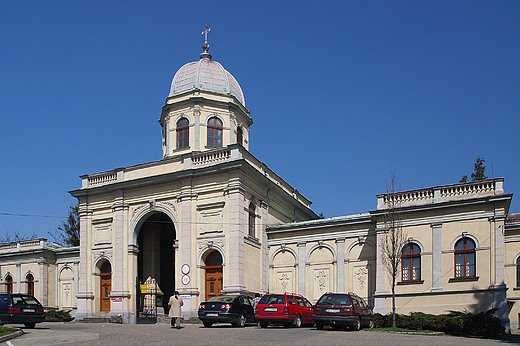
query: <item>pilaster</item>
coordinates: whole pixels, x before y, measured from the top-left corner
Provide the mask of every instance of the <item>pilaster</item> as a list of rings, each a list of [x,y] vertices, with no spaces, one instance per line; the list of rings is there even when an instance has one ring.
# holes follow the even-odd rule
[[[80,232],[80,252],[79,275],[79,289],[76,293],[77,308],[76,319],[80,320],[93,314],[91,310],[94,297],[93,292],[88,290],[91,284],[91,279],[89,273],[89,269],[92,265],[89,247],[91,235],[92,210],[88,209],[87,197],[82,197],[79,202]]]
[[[336,239],[337,253],[337,288],[336,288],[338,293],[344,293],[345,291],[345,239]]]
[[[243,177],[240,171],[229,172],[228,181],[228,186],[226,190],[229,202],[229,236],[228,241],[229,245],[228,280],[229,283],[224,286],[223,292],[228,293],[240,293],[248,291],[244,279],[244,239],[246,224],[244,214],[245,214],[244,207],[244,194],[245,190],[242,186]]]
[[[115,192],[114,204],[111,206],[114,213],[114,239],[113,254],[112,283],[112,290],[110,294],[111,300],[111,310],[110,315],[121,315],[124,322],[128,323],[130,290],[125,284],[126,263],[127,245],[125,234],[125,221],[129,208],[124,202],[124,192],[121,190]]]
[[[442,224],[431,224],[432,232],[432,287],[431,291],[434,292],[443,290],[442,281]]]
[[[267,235],[266,231],[268,216],[268,202],[262,201],[261,204],[261,218],[260,233],[258,237],[260,241],[261,245],[261,256],[260,261],[261,275],[261,279],[260,292],[263,294],[268,292],[268,284],[267,280],[268,264],[267,262],[267,266],[265,260],[268,255],[267,240]]]
[[[384,239],[385,233],[381,230],[377,230],[376,240],[377,238],[376,251],[377,255],[376,262],[376,288],[374,296],[374,313],[386,314],[386,297],[385,282],[386,274],[384,266],[383,257],[382,244],[384,243]]]
[[[306,291],[306,244],[307,243],[303,242],[297,244],[298,250],[298,293],[302,295],[307,296]]]

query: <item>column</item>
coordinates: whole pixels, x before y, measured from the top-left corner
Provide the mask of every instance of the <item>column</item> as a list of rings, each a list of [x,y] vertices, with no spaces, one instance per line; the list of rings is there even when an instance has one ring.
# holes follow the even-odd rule
[[[337,287],[336,289],[338,293],[344,293],[345,291],[345,239],[336,239],[337,249]]]
[[[306,291],[306,243],[299,243],[297,244],[298,250],[298,293],[304,296],[307,296]]]
[[[442,224],[431,224],[432,232],[432,287],[431,291],[434,292],[443,291],[442,282]]]

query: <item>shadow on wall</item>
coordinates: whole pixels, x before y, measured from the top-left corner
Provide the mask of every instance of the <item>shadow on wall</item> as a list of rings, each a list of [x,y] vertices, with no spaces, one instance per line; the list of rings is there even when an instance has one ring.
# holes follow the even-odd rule
[[[469,305],[468,310],[470,312],[474,313],[482,311],[487,311],[492,308],[493,308],[493,293],[492,291],[482,292],[478,291],[473,294],[476,303]],[[474,285],[473,289],[477,289]]]

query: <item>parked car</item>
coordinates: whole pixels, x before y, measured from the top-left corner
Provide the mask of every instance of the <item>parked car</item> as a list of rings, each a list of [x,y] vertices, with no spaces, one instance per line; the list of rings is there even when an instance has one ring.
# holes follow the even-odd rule
[[[267,294],[262,297],[256,307],[255,318],[259,322],[261,327],[265,328],[270,324],[280,324],[286,327],[293,326],[300,327],[304,324],[314,325],[312,317],[313,312],[312,305],[306,298],[300,295],[288,294]]]
[[[30,295],[22,294],[11,294],[7,293],[5,294],[0,294],[0,325],[9,324],[24,324],[26,328],[34,328],[36,323],[43,322],[45,318],[43,307],[36,298]]]
[[[317,329],[323,329],[324,325],[329,325],[335,328],[347,326],[355,330],[359,330],[363,327],[373,328],[375,324],[371,310],[362,298],[353,293],[325,293],[320,298],[315,305],[312,317]]]
[[[231,323],[233,326],[244,327],[246,323],[254,322],[254,313],[250,298],[244,295],[235,296],[229,295],[220,295],[212,297],[207,301],[200,304],[198,312],[199,319],[202,321],[205,327],[210,327],[216,322]]]

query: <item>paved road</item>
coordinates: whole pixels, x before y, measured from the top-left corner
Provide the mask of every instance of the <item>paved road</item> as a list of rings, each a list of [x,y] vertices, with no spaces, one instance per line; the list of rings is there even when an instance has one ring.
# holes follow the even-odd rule
[[[248,326],[244,328],[233,328],[228,325],[216,325],[211,328],[205,328],[200,325],[185,324],[181,330],[171,329],[167,324],[140,325],[98,324],[76,323],[41,323],[34,329],[26,329],[24,335],[1,344],[1,345],[18,346],[37,345],[41,346],[54,345],[151,345],[225,345],[229,346],[240,345],[271,345],[275,344],[311,346],[348,345],[416,346],[421,345],[458,346],[503,345],[520,344],[520,338],[511,338],[504,340],[471,339],[448,336],[437,336],[405,335],[363,330],[358,332],[348,331],[317,330],[313,328],[304,327],[300,329],[293,328],[271,327],[264,329],[254,326]]]

